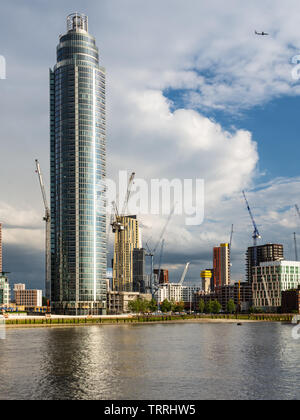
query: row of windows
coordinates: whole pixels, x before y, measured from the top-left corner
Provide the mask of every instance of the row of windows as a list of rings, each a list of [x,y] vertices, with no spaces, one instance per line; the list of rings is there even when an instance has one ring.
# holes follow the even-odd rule
[[[80,111],[76,116],[75,112],[65,112],[62,114],[58,113],[54,120],[53,127],[55,122],[56,133],[58,133],[76,129],[76,125],[75,123],[76,119],[80,129],[90,130],[94,119],[94,115],[89,112]],[[105,113],[101,112],[97,112],[95,115],[95,127],[100,129],[105,130],[106,120]],[[88,119],[85,115],[92,117]],[[85,122],[90,120],[90,123]]]
[[[279,273],[277,274],[285,273],[289,273],[293,274],[296,273],[296,274],[300,273],[300,269],[299,267],[285,266],[274,266],[272,267],[258,267],[257,269],[257,273],[260,274],[272,274]]]
[[[69,73],[70,74],[75,73],[75,65],[74,60],[70,59],[68,59],[63,62],[57,64],[55,72],[55,77],[56,77],[60,74],[64,75]],[[92,66],[93,69],[96,69],[96,75],[104,84],[105,82],[105,69],[97,64],[97,67]],[[79,58],[76,62],[76,68],[80,70],[81,69],[86,69],[91,68],[91,64],[85,61],[81,61]]]
[[[81,142],[85,145],[81,147],[86,151],[81,151],[77,154],[77,158],[80,164],[83,160],[83,162],[87,162],[93,163],[94,157],[94,147],[96,154],[96,164],[101,164],[101,163],[106,155],[105,147],[102,141],[97,140],[95,146],[93,141],[87,141]],[[57,169],[62,168],[66,170],[69,168],[74,168],[75,165],[76,155],[74,152],[67,152],[68,148],[65,148],[62,153],[57,153],[56,157],[55,162]],[[79,168],[83,168],[81,164]],[[86,155],[90,155],[90,157]],[[84,169],[82,170],[84,173]]]
[[[97,51],[98,53],[99,51],[97,47],[96,47],[95,43],[91,42],[87,37],[85,40],[74,40],[74,39],[63,41],[65,42],[60,42],[58,46],[57,47],[57,51],[62,48],[66,48],[70,47],[75,49],[80,47],[92,49]]]
[[[75,45],[73,46],[63,46],[58,48],[57,51],[57,60],[58,62],[64,60],[62,59],[74,58],[72,57],[78,54],[82,54],[83,56],[87,55],[92,57],[99,61],[99,54],[97,50],[91,46],[92,47],[86,46]]]
[[[95,45],[95,39],[91,36],[87,36],[76,33],[68,33],[62,36],[61,36],[60,40],[61,44],[63,42],[75,40],[78,41],[83,41],[91,43]]]
[[[57,142],[56,146],[58,150],[57,154],[53,153],[53,158],[58,157],[55,159],[57,163],[61,160],[60,157],[64,158],[65,156],[69,157],[69,159],[73,157],[75,159],[76,144],[74,140],[68,139],[68,141]],[[79,152],[79,156],[82,156],[82,153],[86,153],[92,151],[94,147],[94,138],[87,137],[82,135],[84,138],[84,146],[79,142],[77,143]],[[100,137],[96,137],[96,153],[101,153],[102,150],[105,150],[106,140],[105,135]],[[61,154],[59,150],[59,149],[61,149]]]
[[[63,106],[63,108],[58,107],[56,110],[55,117],[53,120],[53,124],[56,121],[62,120],[67,118],[72,119],[72,117],[75,121],[77,115],[78,120],[79,119],[86,115],[90,116],[92,121],[93,120],[95,115],[96,119],[106,119],[105,112],[104,114],[101,107],[96,105],[95,110],[92,105],[79,105],[78,110],[79,111],[75,113],[75,108],[72,104],[72,108],[71,106]]]

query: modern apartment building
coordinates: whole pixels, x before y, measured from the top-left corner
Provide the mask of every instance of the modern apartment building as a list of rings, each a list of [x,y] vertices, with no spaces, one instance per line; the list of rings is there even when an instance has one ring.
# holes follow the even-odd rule
[[[0,273],[0,305],[9,305],[10,301],[10,287],[8,278],[4,274]]]
[[[230,284],[230,248],[228,243],[220,244],[220,247],[215,247],[213,251],[213,260],[214,268],[213,266],[214,274],[214,288],[224,286]]]
[[[105,82],[105,69],[99,65],[99,54],[95,39],[88,31],[88,17],[75,13],[67,17],[67,32],[60,36],[57,51],[57,62],[53,70],[50,70],[50,128],[51,150],[51,302],[52,312],[59,314],[81,315],[88,314],[103,314],[106,310],[106,219],[105,199],[106,157]]]
[[[160,304],[165,300],[166,300],[178,303],[181,302],[189,303],[195,301],[195,293],[200,292],[203,288],[199,285],[182,285],[178,283],[169,283],[165,284],[160,284],[158,290],[157,295],[157,299]]]
[[[277,310],[282,304],[282,292],[291,289],[297,289],[300,285],[300,262],[280,260],[282,261],[264,262],[257,267],[253,268],[252,282],[253,302],[254,307],[270,310]]]
[[[24,289],[26,290],[16,290],[14,291],[15,299],[15,303],[17,306],[32,307],[42,307],[42,290],[28,290]]]
[[[279,244],[273,244],[269,243],[271,244],[260,245],[256,247],[249,247],[247,251],[246,258],[246,277],[247,281],[251,283],[252,279],[252,273],[253,267],[261,265],[259,263],[268,262],[279,261],[284,259],[284,250],[283,245]]]
[[[116,229],[115,235],[113,267],[113,290],[121,292],[133,292],[133,258],[134,250],[140,248],[139,233],[139,225],[136,216],[118,216],[118,222],[122,229]]]
[[[182,297],[182,301],[186,303],[192,303],[192,305],[195,301],[195,294],[201,291],[202,289],[202,285],[198,284],[200,285],[183,285]]]
[[[161,303],[165,300],[177,302],[181,302],[183,299],[183,286],[178,283],[169,283],[167,284],[161,284],[158,289],[157,294],[157,300],[160,304]]]

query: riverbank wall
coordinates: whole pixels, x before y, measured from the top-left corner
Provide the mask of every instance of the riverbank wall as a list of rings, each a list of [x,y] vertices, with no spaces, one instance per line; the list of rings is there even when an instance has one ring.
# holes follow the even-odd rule
[[[250,315],[178,315],[148,316],[144,315],[136,316],[116,317],[112,316],[100,317],[39,317],[29,317],[6,319],[5,324],[7,328],[12,327],[37,327],[72,326],[97,325],[126,325],[150,323],[207,322],[226,322],[230,323],[241,322],[286,322],[291,323],[293,318],[293,314],[252,314]]]

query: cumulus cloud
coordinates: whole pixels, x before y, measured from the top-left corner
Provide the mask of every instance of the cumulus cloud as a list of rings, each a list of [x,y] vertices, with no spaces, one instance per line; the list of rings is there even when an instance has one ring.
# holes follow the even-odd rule
[[[6,245],[19,245],[26,246],[30,248],[40,249],[44,246],[43,239],[44,232],[42,224],[42,219],[35,209],[32,208],[28,205],[26,209],[10,205],[2,201],[0,204],[0,221],[3,225],[3,240]]]
[[[119,99],[117,111],[120,117],[118,125],[111,127],[111,134],[119,146],[111,151],[111,166],[115,171],[119,169],[135,168],[139,175],[146,178],[167,177],[171,179],[177,177],[205,178],[208,197],[212,200],[216,197],[233,193],[252,181],[258,159],[256,144],[253,140],[250,132],[241,129],[232,133],[223,130],[220,125],[193,110],[181,109],[172,112],[170,108],[171,104],[163,95],[161,91],[135,91]],[[124,141],[124,133],[126,133],[126,141]]]

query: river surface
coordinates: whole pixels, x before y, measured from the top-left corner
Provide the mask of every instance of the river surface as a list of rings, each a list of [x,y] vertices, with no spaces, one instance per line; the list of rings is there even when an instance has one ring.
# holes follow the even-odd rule
[[[6,340],[0,340],[0,399],[86,399],[117,400],[168,399],[172,400],[231,399],[300,399],[300,341],[292,338],[292,326],[278,323],[251,323],[240,326],[233,324],[186,324],[103,326],[60,328],[7,329]]]

